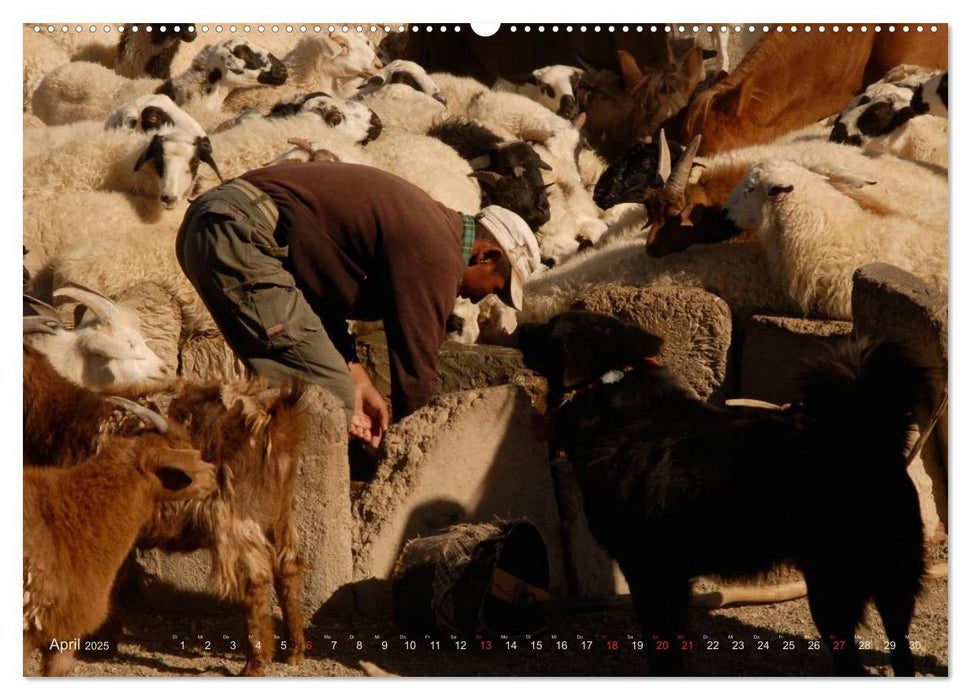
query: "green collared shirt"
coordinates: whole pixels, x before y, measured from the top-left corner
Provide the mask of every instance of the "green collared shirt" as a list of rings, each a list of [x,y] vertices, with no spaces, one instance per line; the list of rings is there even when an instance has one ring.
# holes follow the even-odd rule
[[[461,214],[463,222],[463,236],[462,240],[463,252],[463,259],[467,264],[472,255],[473,244],[475,239],[475,217],[465,214]]]

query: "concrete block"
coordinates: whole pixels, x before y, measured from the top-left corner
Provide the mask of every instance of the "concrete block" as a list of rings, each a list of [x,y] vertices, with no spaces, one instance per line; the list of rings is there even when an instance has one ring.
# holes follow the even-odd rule
[[[294,510],[305,565],[304,580],[304,602],[308,620],[326,602],[331,603],[330,610],[351,609],[348,593],[338,593],[344,600],[334,600],[334,595],[352,579],[350,491],[346,422],[342,407],[332,395],[317,387],[309,387],[307,396],[308,416],[307,438],[298,450]],[[140,568],[141,588],[146,602],[161,608],[206,611],[218,604],[209,577],[211,559],[208,551],[202,550],[183,554],[148,550],[136,552],[136,561]]]
[[[373,478],[355,502],[354,568],[356,609],[361,613],[377,613],[390,611],[390,589],[386,581],[405,542],[459,522],[483,522],[498,518],[526,517],[540,529],[548,547],[553,595],[566,596],[568,585],[561,535],[561,519],[547,457],[547,444],[535,440],[530,427],[535,414],[524,391],[509,385],[438,396],[429,404],[392,427],[385,439],[386,454]],[[594,546],[588,530],[579,534],[587,548]],[[607,559],[580,568],[610,568]],[[584,590],[591,595],[603,590]]]
[[[732,317],[728,305],[718,297],[700,288],[668,286],[646,287],[604,285],[596,288],[578,303],[580,308],[613,316],[625,321],[635,323],[665,339],[660,359],[671,368],[684,384],[695,392],[700,398],[719,402],[727,396],[725,384],[728,370],[728,354],[732,338]]]
[[[834,344],[846,338],[852,332],[852,323],[845,321],[818,319],[794,318],[772,315],[754,315],[745,323],[742,345],[737,396],[747,398],[757,399],[783,404],[794,399],[797,389],[795,379],[806,360],[816,357]]]
[[[864,266],[855,272],[852,299],[854,329],[860,335],[897,341],[907,346],[919,363],[930,369],[934,383],[934,406],[939,402],[947,385],[948,351],[948,300],[946,296],[914,275],[888,264],[876,263]],[[945,528],[948,521],[947,505],[948,461],[948,413],[946,409],[910,472],[922,496],[921,502],[926,534],[930,537],[938,527],[926,510],[933,506],[939,525]],[[919,419],[918,426],[923,431],[933,407],[929,405]],[[926,494],[928,481],[932,486]]]

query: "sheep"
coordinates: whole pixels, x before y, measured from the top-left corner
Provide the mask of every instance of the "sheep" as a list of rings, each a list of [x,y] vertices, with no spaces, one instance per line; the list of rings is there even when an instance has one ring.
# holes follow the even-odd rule
[[[469,105],[477,95],[489,91],[489,87],[483,83],[471,77],[459,76],[441,72],[429,73],[429,77],[440,90],[448,109],[449,114],[461,116],[466,114]]]
[[[354,34],[329,33],[305,36],[284,56],[282,65],[286,67],[287,81],[284,87],[254,87],[236,93],[226,100],[225,109],[236,113],[247,107],[267,111],[276,103],[295,93],[309,93],[321,91],[339,97],[349,97],[353,89],[347,83],[363,75],[369,75],[381,65],[373,49],[365,37]]]
[[[174,23],[166,25],[129,25],[119,39],[114,69],[120,75],[130,78],[146,77],[166,79],[171,78],[171,64],[182,43],[193,42],[197,36],[194,25],[190,23]]]
[[[573,120],[580,114],[576,97],[576,89],[584,70],[573,66],[563,65],[553,65],[537,69],[519,79],[507,81],[499,78],[493,86],[492,90],[509,91],[527,96],[567,120]]]
[[[194,191],[201,161],[218,174],[209,137],[196,135],[168,126],[150,134],[141,134],[122,129],[104,130],[101,124],[89,121],[65,126],[28,130],[24,135],[24,189],[29,192],[96,189],[125,192],[156,198],[166,208],[173,208],[183,203]]]
[[[929,229],[925,224],[904,216],[878,199],[868,199],[865,181],[850,182],[832,177],[828,179],[795,163],[781,160],[769,160],[752,167],[725,203],[728,217],[738,228],[755,230],[767,253],[772,274],[803,314],[817,313],[836,318],[851,318],[852,277],[855,270],[870,262],[889,262],[916,275],[947,294],[947,228]]]
[[[23,109],[25,114],[31,112],[32,97],[34,92],[46,75],[54,69],[71,61],[71,57],[64,47],[46,37],[45,34],[33,32],[25,27],[23,38]]]
[[[41,318],[39,323],[25,317],[24,342],[45,355],[60,374],[79,385],[100,390],[129,388],[146,390],[172,382],[173,373],[147,345],[141,332],[137,313],[96,293],[75,287],[65,287],[55,290],[55,297],[62,296],[78,302],[92,312],[91,317],[82,317],[73,330],[69,330],[50,318]]]
[[[317,114],[312,112],[303,112],[290,117],[272,118],[256,117],[244,120],[236,126],[211,135],[212,152],[226,178],[232,178],[270,163],[285,150],[289,139],[296,138],[314,142],[318,147],[330,150],[344,162],[367,164],[367,150],[354,143],[355,135],[331,126]],[[218,183],[209,173],[201,173],[199,186],[206,189]],[[385,139],[384,134],[376,141],[368,144],[368,149]]]
[[[98,31],[92,32],[85,29],[79,33],[73,26],[70,31],[60,31],[60,27],[55,27],[55,32],[47,32],[45,27],[41,25],[41,31],[37,32],[33,31],[35,24],[24,24],[24,37],[29,33],[44,38],[67,53],[70,61],[94,62],[109,68],[113,69],[116,56],[117,35],[114,31],[110,32]]]
[[[447,107],[447,99],[433,80],[420,65],[411,61],[397,59],[379,69],[360,86],[355,94],[355,98],[359,99],[377,90],[382,86],[392,84],[401,84],[406,85],[419,92],[428,95],[438,102]]]
[[[444,106],[430,96],[402,84],[389,84],[355,99],[376,113],[380,118],[385,128],[411,132],[417,134],[424,134],[435,124],[444,119],[447,113]]]
[[[386,130],[378,140],[369,144],[363,149],[370,164],[399,176],[418,186],[439,202],[460,212],[472,213],[480,210],[481,194],[479,186],[471,176],[472,170],[469,164],[453,149],[435,138],[401,131]]]
[[[473,122],[451,117],[429,130],[428,135],[437,138],[450,146],[468,161],[473,170],[472,175],[479,181],[482,195],[481,206],[496,204],[517,213],[535,231],[550,219],[550,209],[541,170],[550,170],[550,166],[542,161],[530,145],[522,141],[504,142],[501,137],[482,126]]]
[[[661,258],[649,257],[641,239],[625,240],[619,239],[600,248],[586,249],[555,268],[534,275],[524,286],[524,308],[517,318],[519,323],[548,321],[555,314],[569,309],[594,286],[608,284],[644,286],[686,286],[703,288],[722,298],[736,315],[745,315],[759,311],[772,311],[785,314],[797,314],[798,308],[772,278],[764,250],[757,241],[729,242],[696,247]]]
[[[104,129],[124,129],[144,133],[148,133],[173,128],[198,137],[204,137],[208,134],[195,119],[179,107],[166,95],[150,94],[139,97],[120,106],[113,111],[104,122]]]
[[[364,105],[340,98],[335,98],[324,92],[316,92],[303,95],[296,95],[287,100],[278,102],[270,111],[266,118],[279,118],[307,112],[316,114],[329,126],[359,145],[363,145],[379,137],[383,127],[381,120],[377,114]]]
[[[50,125],[70,124],[77,121],[104,119],[116,105],[127,102],[148,93],[166,94],[178,105],[189,110],[218,110],[232,90],[257,85],[282,85],[286,79],[286,69],[277,58],[254,44],[238,39],[228,39],[203,48],[186,71],[164,82],[153,79],[127,79],[98,64],[78,61],[59,67],[47,75],[35,91],[32,100],[33,112]]]
[[[83,191],[63,191],[28,195],[23,202],[23,240],[31,252],[25,259],[25,264],[33,279],[31,288],[34,295],[49,299],[52,291],[50,265],[55,257],[73,247],[129,231],[133,239],[147,241],[154,236],[178,229],[184,213],[181,209],[160,209],[154,200],[117,192]],[[78,212],[97,211],[97,216],[79,217]]]
[[[552,166],[553,186],[547,192],[550,202],[551,219],[538,231],[541,253],[546,265],[557,264],[579,250],[580,246],[596,245],[608,228],[602,219],[603,213],[595,204],[580,175],[577,163],[577,155],[581,149],[580,134],[572,124],[544,107],[521,95],[486,91],[476,96],[469,105],[468,116],[502,134],[510,134],[514,138],[532,142],[541,159]]]
[[[939,117],[948,118],[948,72],[944,71],[931,77],[915,89],[911,105],[915,112],[919,114],[928,114]]]
[[[113,583],[141,528],[152,518],[156,504],[201,498],[217,490],[214,465],[202,460],[183,429],[174,426],[161,433],[149,432],[134,438],[113,438],[97,455],[69,469],[26,467],[23,474],[23,653],[25,675],[32,652],[41,649],[43,676],[70,674],[81,637],[95,632],[107,617]]]

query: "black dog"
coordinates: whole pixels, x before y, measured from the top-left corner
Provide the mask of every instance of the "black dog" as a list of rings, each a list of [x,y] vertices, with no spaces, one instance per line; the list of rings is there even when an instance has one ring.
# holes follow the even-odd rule
[[[655,359],[663,340],[606,315],[567,311],[543,325],[523,325],[518,339],[527,365],[548,378],[552,430],[551,449],[571,460],[583,494],[586,514],[595,538],[619,564],[627,580],[655,675],[678,673],[682,659],[690,578],[708,573],[734,578],[758,575],[783,562],[797,565],[805,574],[811,613],[825,645],[831,650],[836,674],[864,674],[853,635],[868,599],[874,600],[892,647],[891,660],[895,675],[914,675],[914,663],[907,636],[924,568],[923,535],[916,491],[906,473],[905,446],[912,413],[927,393],[927,375],[895,344],[853,342],[806,370],[799,404],[783,412],[718,408],[695,398]]]

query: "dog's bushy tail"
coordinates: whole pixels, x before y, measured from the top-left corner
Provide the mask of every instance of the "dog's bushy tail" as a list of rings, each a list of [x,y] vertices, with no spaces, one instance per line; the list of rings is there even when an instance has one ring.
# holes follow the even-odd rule
[[[928,405],[931,397],[931,373],[913,360],[911,354],[903,345],[894,342],[859,339],[848,341],[833,348],[831,353],[810,362],[800,377],[801,395],[806,411],[823,429],[823,434],[842,443],[838,448],[848,450],[852,456],[870,464],[900,464],[903,468],[912,424],[916,422],[916,414],[921,405]]]

